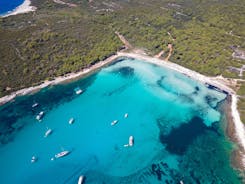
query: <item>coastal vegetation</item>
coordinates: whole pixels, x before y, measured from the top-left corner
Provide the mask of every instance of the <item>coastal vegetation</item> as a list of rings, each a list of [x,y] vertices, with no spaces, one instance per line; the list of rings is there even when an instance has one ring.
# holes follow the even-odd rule
[[[179,0],[169,1],[153,0],[129,1],[107,0],[103,1],[95,0],[91,1],[67,0],[66,2],[77,4],[76,8],[46,0],[32,0],[33,5],[39,9],[35,12],[4,18],[0,18],[0,97],[19,89],[39,84],[45,80],[51,80],[55,77],[78,71],[110,56],[122,49],[123,45],[115,33],[119,32],[136,48],[140,48],[152,56],[164,50],[163,57],[167,56],[169,51],[168,44],[173,44],[173,53],[169,60],[206,75],[213,76],[221,75],[228,78],[235,78],[244,80],[245,76],[240,74],[238,70],[232,70],[231,67],[240,68],[244,65],[245,60],[231,57],[235,49],[245,50],[245,0],[227,0],[211,1],[194,0],[188,1]],[[240,112],[245,112],[245,90],[242,82],[238,93],[241,97],[239,103]],[[245,119],[243,114],[243,123]]]

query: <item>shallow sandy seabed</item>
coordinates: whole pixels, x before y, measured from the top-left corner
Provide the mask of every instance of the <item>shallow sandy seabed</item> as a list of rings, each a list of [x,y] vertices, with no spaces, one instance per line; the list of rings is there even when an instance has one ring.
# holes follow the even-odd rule
[[[238,98],[234,90],[227,86],[226,80],[220,80],[220,77],[208,77],[194,71],[173,63],[159,59],[151,57],[147,55],[140,53],[136,53],[118,52],[117,54],[110,57],[105,60],[98,63],[92,66],[77,73],[71,73],[65,76],[58,77],[51,81],[46,81],[38,86],[22,89],[4,97],[0,98],[0,104],[3,104],[14,99],[17,96],[25,95],[31,93],[35,92],[47,86],[54,85],[70,80],[83,76],[110,63],[114,61],[119,57],[130,57],[140,59],[152,63],[165,67],[166,67],[179,72],[205,84],[205,83],[210,84],[230,94],[232,98],[231,105],[231,112],[235,128],[236,133],[236,137],[240,148],[241,162],[245,169],[245,129],[243,124],[241,121],[239,113],[237,109],[237,102]],[[31,2],[28,0],[24,1],[27,2]]]

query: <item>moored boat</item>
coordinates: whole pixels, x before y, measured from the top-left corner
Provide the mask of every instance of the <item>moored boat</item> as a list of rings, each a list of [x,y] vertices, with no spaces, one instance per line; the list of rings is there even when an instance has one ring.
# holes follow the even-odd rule
[[[84,92],[83,91],[83,90],[78,87],[74,89],[75,93],[78,95]]]
[[[130,135],[128,144],[124,144],[124,147],[132,147],[134,144],[134,138],[135,137],[131,136]]]
[[[31,163],[33,163],[37,161],[39,159],[35,156],[32,156],[31,161]]]
[[[43,117],[44,115],[44,111],[41,111],[36,117],[36,118],[39,122]]]
[[[32,108],[34,108],[38,106],[39,104],[38,103],[34,103],[32,106]]]
[[[129,145],[131,148],[134,144],[134,138],[135,137],[131,136],[129,138]]]
[[[111,122],[112,127],[113,126],[118,123],[118,120],[113,120],[115,121]]]
[[[70,118],[69,123],[69,124],[73,124],[75,120],[74,118]]]
[[[82,175],[81,175],[78,180],[78,184],[83,184],[84,180],[85,177]]]
[[[60,158],[66,156],[71,152],[66,150],[64,151],[63,151],[59,153],[55,154],[55,158]]]
[[[52,135],[52,129],[47,129],[47,131],[46,131],[44,136],[45,138],[48,137],[51,133]]]

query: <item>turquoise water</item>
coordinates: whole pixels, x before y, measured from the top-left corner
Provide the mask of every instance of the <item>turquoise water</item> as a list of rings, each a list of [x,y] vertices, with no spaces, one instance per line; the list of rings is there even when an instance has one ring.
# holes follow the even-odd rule
[[[0,150],[0,163],[1,167],[0,178],[0,184],[19,183],[77,183],[79,175],[86,175],[85,183],[177,183],[181,180],[185,183],[240,183],[237,173],[230,166],[230,156],[232,145],[224,135],[224,128],[225,122],[221,121],[222,115],[218,108],[226,98],[226,94],[214,90],[183,75],[161,67],[134,59],[123,58],[117,62],[85,78],[68,84],[64,84],[47,88],[33,95],[20,97],[13,102],[0,107],[0,139],[1,143]],[[69,155],[52,161],[51,157],[63,150],[71,151]],[[134,136],[134,147],[124,147],[131,135]],[[44,111],[45,115],[40,123],[35,118],[40,111]],[[54,131],[48,137],[43,138],[48,127]],[[73,90],[78,87],[85,91],[77,96]],[[34,154],[38,159],[35,163],[31,163],[31,159]],[[75,120],[73,124],[67,123],[72,116]],[[118,120],[117,124],[111,127],[111,121]],[[39,106],[32,108],[32,104],[38,102]],[[128,118],[123,116],[128,112]]]

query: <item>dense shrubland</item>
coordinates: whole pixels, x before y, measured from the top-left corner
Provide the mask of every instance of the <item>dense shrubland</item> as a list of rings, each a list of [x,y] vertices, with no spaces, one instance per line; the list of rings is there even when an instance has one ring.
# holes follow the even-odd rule
[[[33,4],[38,7],[38,11],[31,13],[0,19],[0,97],[22,88],[38,84],[44,80],[50,80],[55,77],[80,70],[108,57],[118,51],[123,45],[115,34],[115,30],[119,32],[135,47],[144,49],[149,55],[154,55],[163,49],[167,55],[169,42],[173,45],[174,51],[170,60],[204,74],[213,76],[218,75],[233,78],[239,78],[238,73],[230,70],[228,66],[241,67],[245,61],[232,58],[233,49],[237,47],[245,50],[245,1],[241,0],[230,1],[226,0],[212,1],[192,0],[188,1],[178,0],[172,1],[152,0],[130,1],[108,0],[103,1],[95,0],[90,2],[83,0],[66,0],[79,5],[73,8],[46,0],[32,0]],[[244,97],[244,83],[239,93]],[[240,106],[244,107],[244,103],[241,99]]]

